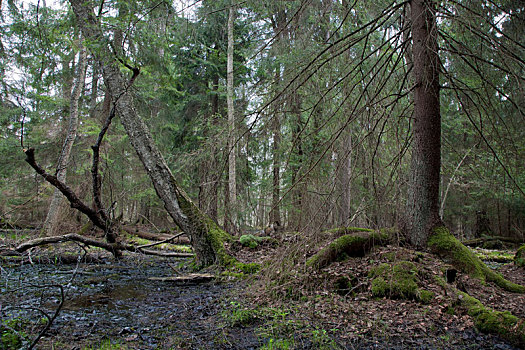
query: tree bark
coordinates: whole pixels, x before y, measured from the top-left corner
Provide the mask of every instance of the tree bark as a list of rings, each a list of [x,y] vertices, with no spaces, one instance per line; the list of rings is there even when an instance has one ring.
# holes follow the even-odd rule
[[[99,61],[103,72],[104,81],[109,92],[112,97],[117,112],[133,147],[151,179],[159,197],[164,203],[166,209],[177,225],[191,237],[192,245],[196,255],[197,263],[204,267],[215,263],[226,264],[233,259],[226,254],[223,244],[228,235],[218,228],[217,224],[199,210],[182,189],[178,185],[165,160],[158,149],[147,126],[136,112],[132,95],[128,90],[129,84],[120,70],[119,57],[111,50],[108,40],[104,37],[101,29],[92,11],[83,0],[69,0],[78,19],[78,23],[85,37],[91,44],[93,53]]]
[[[86,72],[87,60],[87,52],[85,48],[81,48],[77,68],[77,78],[72,93],[66,93],[70,95],[69,122],[66,137],[58,160],[56,176],[58,180],[64,183],[66,182],[67,170],[68,165],[72,148],[77,135],[78,124],[79,120],[79,102],[84,85]],[[58,223],[61,205],[64,198],[60,190],[55,189],[53,195],[44,224],[42,229],[46,235],[52,235],[55,233]]]
[[[426,0],[412,0],[411,4],[414,80],[415,80],[413,126],[414,134],[410,178],[408,192],[406,227],[410,242],[417,247],[424,247],[433,227],[439,223],[439,188],[441,136],[439,66],[435,2]]]
[[[228,24],[227,29],[228,42],[227,55],[227,98],[228,120],[228,194],[226,197],[225,229],[230,232],[236,232],[237,201],[236,180],[236,143],[235,122],[234,99],[234,69],[233,65],[234,45],[234,35],[233,31],[235,14],[234,6],[232,5],[229,10]]]

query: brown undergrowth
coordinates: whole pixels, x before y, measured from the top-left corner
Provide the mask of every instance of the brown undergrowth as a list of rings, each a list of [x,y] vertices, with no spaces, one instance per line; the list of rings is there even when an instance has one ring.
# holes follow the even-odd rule
[[[308,259],[343,233],[329,231],[307,238],[297,235],[285,235],[282,244],[277,248],[244,249],[239,253],[240,259],[246,262],[258,262],[264,267],[254,280],[247,292],[248,296],[256,305],[289,310],[290,316],[302,320],[307,320],[321,329],[327,330],[331,336],[341,344],[358,344],[376,340],[381,342],[403,344],[408,348],[420,341],[428,345],[447,348],[490,347],[500,342],[507,343],[508,348],[512,348],[511,343],[521,345],[513,340],[501,340],[498,336],[482,334],[476,327],[476,319],[470,314],[467,306],[463,303],[461,294],[465,292],[477,299],[486,307],[499,311],[507,311],[521,319],[525,319],[525,295],[506,291],[491,282],[485,282],[458,271],[435,255],[428,252],[420,252],[393,244],[375,247],[365,256],[342,259],[320,269],[308,267]],[[385,266],[395,270],[397,265],[408,266],[416,284],[415,295],[425,290],[425,299],[417,297],[403,297],[393,292],[394,288],[388,289],[385,296],[377,297],[373,289],[374,271]],[[493,264],[495,269],[511,282],[523,284],[525,280],[523,270],[512,264]],[[455,276],[447,281],[447,271],[454,271]]]

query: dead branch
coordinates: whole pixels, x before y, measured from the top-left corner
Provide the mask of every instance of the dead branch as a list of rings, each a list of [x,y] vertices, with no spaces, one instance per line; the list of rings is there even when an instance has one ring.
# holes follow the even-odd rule
[[[36,162],[34,154],[34,148],[28,148],[30,149],[24,150],[26,157],[25,161],[40,175],[48,182],[60,191],[69,201],[71,207],[78,210],[84,214],[98,227],[107,232],[107,225],[96,212],[81,201],[68,185],[62,182],[55,176],[49,174],[40,166]]]
[[[21,253],[31,248],[42,245],[66,242],[71,241],[79,242],[87,245],[101,248],[113,253],[120,250],[125,251],[142,253],[148,255],[152,255],[170,257],[191,257],[195,255],[191,253],[161,252],[151,250],[147,250],[140,247],[119,242],[113,243],[107,243],[72,233],[65,235],[39,238],[25,242],[15,248],[15,252]]]
[[[175,239],[184,234],[184,232],[182,232],[170,238],[157,242],[152,243],[139,246],[137,249],[141,249],[158,245],[169,242]]]

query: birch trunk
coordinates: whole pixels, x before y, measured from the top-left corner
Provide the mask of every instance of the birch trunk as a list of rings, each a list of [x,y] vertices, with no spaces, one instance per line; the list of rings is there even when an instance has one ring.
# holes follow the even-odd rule
[[[68,130],[66,135],[58,162],[56,175],[59,181],[66,183],[67,171],[71,152],[77,133],[79,117],[79,102],[85,81],[87,61],[87,51],[83,47],[80,52],[77,68],[77,77],[70,100]],[[52,198],[43,227],[43,232],[47,235],[54,235],[58,224],[60,210],[64,197],[62,193],[57,189],[55,189]]]
[[[234,259],[227,255],[222,242],[227,239],[228,235],[218,227],[216,223],[199,210],[186,194],[178,185],[165,160],[158,149],[147,126],[136,112],[132,95],[129,91],[129,83],[120,70],[120,66],[117,60],[101,30],[92,10],[84,0],[70,0],[74,12],[78,19],[78,23],[86,39],[94,46],[92,50],[99,62],[107,89],[112,97],[116,111],[136,152],[151,180],[159,197],[164,203],[165,208],[178,226],[189,236],[196,255],[197,263],[205,267],[216,263],[223,264],[230,264]]]
[[[226,207],[225,228],[231,232],[235,232],[237,209],[236,172],[236,143],[235,122],[234,99],[234,69],[233,65],[234,43],[234,35],[233,31],[235,12],[234,6],[230,6],[227,29],[228,40],[227,57],[227,100],[229,137],[228,142],[228,196],[226,196]]]

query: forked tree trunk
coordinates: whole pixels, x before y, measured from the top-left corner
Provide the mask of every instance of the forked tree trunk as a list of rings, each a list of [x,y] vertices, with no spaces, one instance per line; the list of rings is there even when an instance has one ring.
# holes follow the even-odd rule
[[[85,48],[82,48],[79,55],[76,77],[76,81],[72,93],[69,93],[70,97],[69,106],[69,119],[67,132],[58,161],[56,175],[59,181],[66,183],[67,170],[71,152],[77,133],[79,117],[79,100],[84,86],[87,62],[87,52]],[[49,236],[54,234],[58,224],[60,210],[64,197],[62,193],[57,189],[55,189],[52,198],[43,227],[43,233]]]
[[[435,1],[426,0],[411,0],[413,67],[415,84],[414,95],[414,101],[413,128],[414,132],[412,152],[411,171],[408,193],[406,229],[411,243],[417,247],[425,247],[433,227],[440,222],[439,215],[439,189],[441,134],[439,68]]]
[[[129,83],[121,73],[118,58],[110,48],[109,42],[104,36],[92,10],[84,0],[69,0],[78,19],[78,23],[85,37],[92,45],[91,50],[98,60],[102,69],[105,84],[113,100],[117,112],[131,142],[152,181],[159,198],[163,201],[166,209],[177,225],[190,236],[197,261],[201,266],[207,266],[215,263],[228,264],[231,258],[225,253],[223,242],[227,238],[227,234],[218,228],[217,224],[198,209],[183,190],[179,187],[167,164],[156,145],[147,126],[136,112],[132,95],[128,91]]]

